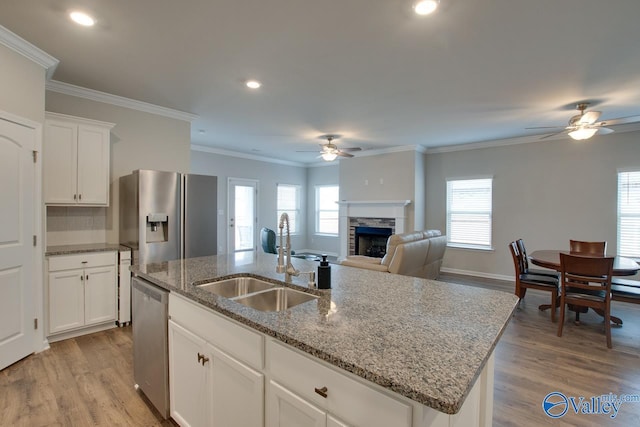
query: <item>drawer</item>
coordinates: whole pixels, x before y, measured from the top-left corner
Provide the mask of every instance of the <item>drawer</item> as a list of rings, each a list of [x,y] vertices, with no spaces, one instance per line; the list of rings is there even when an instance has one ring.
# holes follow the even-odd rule
[[[207,341],[214,346],[256,369],[262,370],[264,363],[264,339],[261,334],[241,325],[234,321],[205,308],[198,304],[186,299],[179,295],[171,293],[169,297],[169,313],[171,320],[179,324]]]
[[[281,384],[318,407],[354,426],[407,427],[412,426],[412,405],[401,401],[373,388],[376,385],[369,386],[345,372],[339,372],[338,370],[288,347],[274,340],[269,339],[266,346],[267,350],[267,366],[273,380]],[[321,389],[326,387],[326,398],[317,393],[315,389]]]
[[[79,254],[51,256],[48,258],[49,266],[49,272],[94,267],[100,266],[115,265],[117,264],[117,252],[113,251],[108,252],[92,252]]]

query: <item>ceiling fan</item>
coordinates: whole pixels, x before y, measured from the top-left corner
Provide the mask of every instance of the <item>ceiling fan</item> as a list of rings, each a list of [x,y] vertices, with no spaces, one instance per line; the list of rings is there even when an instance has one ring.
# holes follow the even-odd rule
[[[321,144],[320,145],[321,148],[319,157],[322,157],[322,159],[329,162],[334,160],[338,157],[342,157],[349,158],[354,157],[350,152],[360,151],[362,149],[358,147],[344,148],[338,148],[336,144],[333,143],[333,141],[341,137],[338,135],[324,135],[319,138],[327,139],[327,143]]]
[[[612,119],[604,121],[597,121],[602,113],[599,111],[586,111],[588,107],[589,103],[578,103],[576,108],[580,113],[571,117],[569,120],[568,125],[558,132],[552,133],[541,138],[542,139],[548,138],[559,134],[566,133],[574,140],[585,140],[590,138],[596,134],[605,135],[615,131],[608,127],[628,123],[632,123],[640,121],[640,116],[634,116]],[[561,129],[563,126],[546,126],[544,127],[530,127],[525,129]]]

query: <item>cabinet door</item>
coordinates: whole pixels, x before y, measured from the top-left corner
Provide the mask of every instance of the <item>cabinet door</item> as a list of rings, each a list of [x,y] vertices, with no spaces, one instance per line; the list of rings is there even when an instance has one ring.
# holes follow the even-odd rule
[[[211,388],[212,392],[212,412],[213,421],[212,426],[217,427],[233,426],[258,427],[264,425],[264,375],[250,368],[212,346],[208,345],[209,351],[213,356]]]
[[[77,125],[63,121],[47,120],[45,127],[45,135],[43,147],[43,153],[46,160],[43,162],[44,190],[45,203],[67,204],[75,204],[77,197]]]
[[[188,331],[170,320],[169,325],[169,373],[171,417],[183,427],[211,426],[211,394],[210,390],[211,355],[206,352],[206,344],[204,340]]]
[[[266,427],[324,427],[326,424],[326,416],[325,412],[317,408],[302,398],[276,383],[272,380],[269,385],[268,394],[269,408]]]
[[[86,125],[78,125],[78,141],[77,145],[78,159],[77,169],[78,173],[77,178],[78,203],[85,205],[108,205],[109,167],[109,153],[110,133],[108,129]]]
[[[84,326],[84,291],[83,287],[84,279],[84,274],[83,270],[69,270],[66,271],[50,273],[48,279],[49,329],[49,333],[56,333]]]
[[[115,266],[100,267],[88,268],[84,270],[85,275],[84,282],[85,316],[85,325],[89,325],[111,321],[115,321],[116,317],[116,295],[117,287]]]

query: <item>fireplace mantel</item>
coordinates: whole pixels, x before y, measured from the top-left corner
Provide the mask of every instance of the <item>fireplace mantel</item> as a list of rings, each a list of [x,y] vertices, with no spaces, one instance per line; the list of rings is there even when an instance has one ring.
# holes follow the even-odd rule
[[[407,216],[406,210],[408,205],[411,204],[411,200],[386,200],[350,201],[344,200],[337,202],[339,205],[339,225],[340,247],[340,259],[344,259],[348,255],[349,245],[349,218],[353,217],[372,218],[395,218],[395,234],[404,233]]]

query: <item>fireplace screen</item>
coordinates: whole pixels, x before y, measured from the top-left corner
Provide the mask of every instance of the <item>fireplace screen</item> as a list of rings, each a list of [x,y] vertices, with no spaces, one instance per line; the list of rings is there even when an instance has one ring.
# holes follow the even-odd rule
[[[386,253],[386,245],[388,237],[392,234],[392,228],[382,227],[371,227],[357,226],[355,229],[354,241],[355,239],[355,254],[382,258]]]

